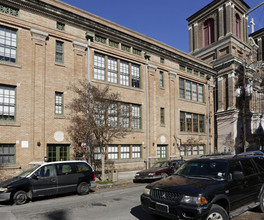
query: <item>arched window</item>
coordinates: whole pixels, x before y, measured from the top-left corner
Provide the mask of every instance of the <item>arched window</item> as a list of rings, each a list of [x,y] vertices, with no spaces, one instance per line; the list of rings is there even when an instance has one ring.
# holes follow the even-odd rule
[[[235,17],[236,23],[236,33],[235,33],[237,38],[240,38],[240,28],[241,20],[239,15],[237,13]]]
[[[211,17],[210,19],[206,20],[204,24],[204,30],[203,28],[204,38],[204,46],[207,46],[213,43],[214,41],[214,21]]]

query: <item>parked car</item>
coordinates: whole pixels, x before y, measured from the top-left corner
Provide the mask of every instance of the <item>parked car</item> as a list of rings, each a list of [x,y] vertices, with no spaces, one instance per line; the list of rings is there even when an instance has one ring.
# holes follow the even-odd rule
[[[184,162],[184,160],[173,160],[169,161],[163,161],[157,162],[154,166],[150,168],[136,173],[133,181],[135,182],[144,181],[152,181],[167,177],[174,173]]]
[[[41,165],[37,165],[33,168],[26,171],[22,173],[16,177],[8,180],[4,182],[0,183],[0,201],[12,201],[18,205],[25,204],[29,200],[36,197],[43,196],[48,196],[58,194],[73,192],[77,191],[78,194],[83,195],[87,194],[90,188],[95,187],[95,176],[93,168],[85,161],[60,161],[58,162],[54,162],[44,163]]]
[[[144,210],[151,214],[155,214],[174,219],[191,219],[195,220],[202,219],[208,220],[215,219],[219,219],[226,220],[239,215],[248,210],[259,207],[260,211],[264,213],[264,157],[257,155],[243,156],[220,156],[199,158],[191,160],[185,163],[178,169],[174,175],[147,185],[141,197],[141,204]]]

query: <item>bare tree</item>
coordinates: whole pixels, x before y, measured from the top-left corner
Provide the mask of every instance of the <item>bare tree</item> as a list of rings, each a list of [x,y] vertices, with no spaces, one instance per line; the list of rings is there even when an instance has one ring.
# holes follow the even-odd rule
[[[125,104],[120,103],[120,94],[111,91],[109,86],[95,86],[84,81],[79,81],[79,86],[71,85],[70,89],[74,92],[75,96],[68,106],[71,112],[70,119],[71,124],[68,128],[68,133],[73,141],[75,153],[84,155],[86,160],[90,160],[93,165],[95,165],[94,151],[99,149],[101,154],[102,180],[105,180],[104,173],[105,148],[114,140],[125,137],[130,130],[129,125],[121,116],[129,115],[129,108],[124,108]],[[82,143],[88,143],[86,144],[80,144]]]

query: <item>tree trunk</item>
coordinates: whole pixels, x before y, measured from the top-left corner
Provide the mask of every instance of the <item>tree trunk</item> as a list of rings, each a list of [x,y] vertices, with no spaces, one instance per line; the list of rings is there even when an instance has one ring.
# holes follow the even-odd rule
[[[101,180],[104,181],[105,181],[105,154],[103,153],[101,153],[101,168],[102,166],[101,172],[102,172],[101,176]]]

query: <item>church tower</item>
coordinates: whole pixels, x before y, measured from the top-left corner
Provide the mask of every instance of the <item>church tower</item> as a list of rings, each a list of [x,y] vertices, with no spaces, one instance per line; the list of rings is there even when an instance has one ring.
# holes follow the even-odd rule
[[[215,0],[188,18],[189,36],[189,50],[190,54],[213,65],[213,68],[217,71],[217,75],[215,79],[215,129],[216,144],[215,148],[220,152],[228,151],[235,152],[239,152],[243,146],[243,137],[247,135],[252,133],[252,121],[254,114],[252,101],[253,93],[258,91],[254,90],[250,87],[252,93],[242,99],[236,94],[243,85],[243,76],[245,72],[246,83],[250,86],[254,86],[252,81],[253,75],[244,70],[245,63],[252,63],[254,42],[250,46],[248,34],[248,18],[247,13],[250,7],[242,0]],[[246,129],[246,135],[244,132],[244,126]],[[244,108],[241,103],[245,103]],[[245,112],[241,110],[245,108]],[[247,119],[243,122],[243,118]]]

